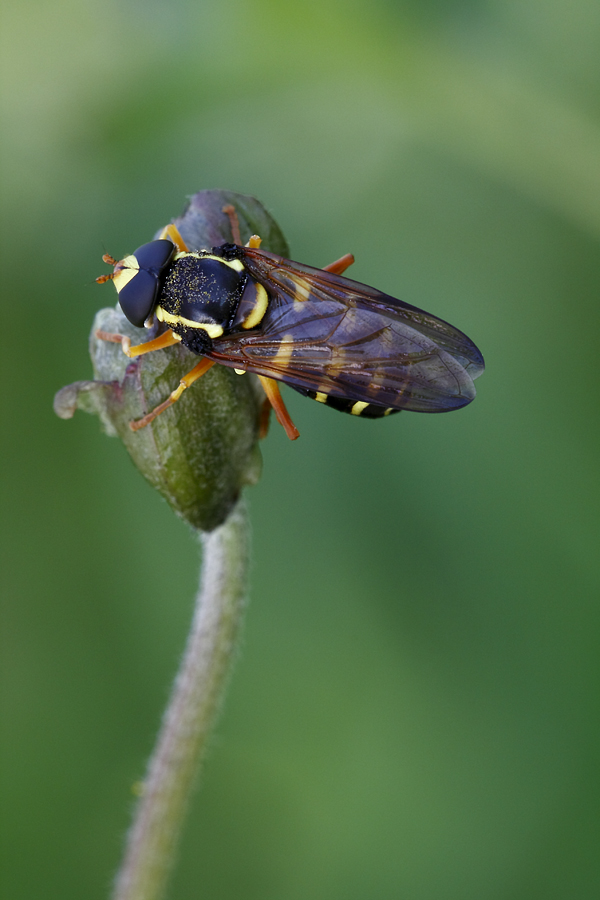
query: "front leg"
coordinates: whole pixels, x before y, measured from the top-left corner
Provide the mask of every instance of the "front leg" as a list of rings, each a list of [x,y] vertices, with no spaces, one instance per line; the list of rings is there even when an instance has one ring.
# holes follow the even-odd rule
[[[163,228],[159,236],[160,240],[168,239],[173,242],[180,252],[189,252],[188,248],[175,224],[171,223]]]
[[[134,358],[141,355],[175,345],[181,341],[181,337],[170,330],[152,340],[139,345],[131,346],[131,339],[127,336],[117,333],[113,333],[97,330],[95,333],[96,338],[109,342],[120,343],[125,354],[130,358]]]

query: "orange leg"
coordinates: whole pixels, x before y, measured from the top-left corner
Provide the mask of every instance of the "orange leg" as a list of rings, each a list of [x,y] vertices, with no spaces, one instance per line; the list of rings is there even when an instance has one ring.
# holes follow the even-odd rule
[[[123,351],[128,357],[133,358],[156,350],[163,349],[176,344],[180,341],[180,337],[171,331],[166,332],[155,339],[139,345],[131,346],[131,341],[129,337],[124,335],[97,330],[96,335],[97,338],[108,342],[121,343]]]
[[[352,254],[346,254],[336,261],[324,267],[323,270],[334,274],[342,274],[348,267],[354,263],[355,259]]]
[[[270,415],[272,408],[269,398],[265,396],[261,408],[259,418],[259,439],[261,440],[265,439],[269,431],[270,421]]]
[[[274,410],[277,420],[281,424],[290,440],[296,440],[299,436],[299,432],[292,421],[281,396],[278,383],[272,379],[264,376],[258,375],[258,377],[269,402]]]
[[[165,410],[175,403],[181,396],[183,392],[210,369],[214,365],[214,361],[203,357],[196,366],[182,378],[179,385],[164,402],[160,404],[150,412],[140,419],[130,422],[129,425],[132,431],[137,431],[146,426]]]
[[[160,235],[159,239],[170,239],[175,244],[179,251],[184,252],[189,252],[186,244],[180,234],[176,226],[172,223],[164,227]]]
[[[151,352],[173,346],[181,341],[181,337],[170,330],[152,340],[139,345],[132,346],[129,338],[125,337],[122,342],[122,347],[124,352],[128,357],[133,358]]]
[[[117,333],[112,333],[101,330],[96,330],[95,335],[96,339],[107,341],[105,342],[121,343],[125,340],[125,336]]]
[[[229,218],[233,241],[237,245],[241,247],[242,243],[239,225],[239,219],[234,206],[230,204],[223,207],[222,210]],[[256,249],[260,247],[262,241],[260,237],[256,235],[252,235],[245,246]]]
[[[222,212],[228,216],[234,244],[241,246],[242,244],[239,226],[239,220],[234,205],[229,204],[222,207]]]

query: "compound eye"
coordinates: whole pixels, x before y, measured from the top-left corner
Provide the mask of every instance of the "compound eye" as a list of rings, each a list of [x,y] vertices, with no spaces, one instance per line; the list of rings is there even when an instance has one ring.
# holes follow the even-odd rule
[[[163,239],[152,241],[143,245],[135,251],[134,255],[141,270],[152,270],[158,274],[169,265],[176,249],[172,241]]]
[[[135,327],[142,327],[155,308],[159,290],[159,281],[156,275],[143,269],[138,269],[135,274],[118,292],[119,303],[125,316]]]

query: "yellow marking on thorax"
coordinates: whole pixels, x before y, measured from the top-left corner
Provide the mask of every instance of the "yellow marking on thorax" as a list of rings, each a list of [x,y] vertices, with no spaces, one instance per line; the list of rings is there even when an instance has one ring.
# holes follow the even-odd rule
[[[115,273],[112,280],[118,293],[133,279],[139,270],[139,263],[134,255],[129,255],[119,262],[117,267],[115,267]]]
[[[192,328],[205,330],[209,337],[216,338],[223,334],[223,327],[215,323],[199,323],[185,318],[181,316],[177,316],[169,313],[160,306],[156,307],[156,317],[161,321],[170,325],[183,325]]]
[[[327,401],[327,394],[322,392],[316,392],[315,396],[315,400],[321,403],[326,403]]]
[[[353,404],[351,410],[351,414],[356,415],[360,415],[362,412],[370,403],[360,401]]]
[[[238,369],[239,368],[234,368],[234,372],[239,375],[242,375],[246,374],[246,370]]]
[[[242,324],[243,329],[249,329],[254,327],[260,323],[266,312],[268,305],[268,295],[264,287],[259,283],[255,281],[256,299],[254,307]]]
[[[221,257],[211,254],[203,254],[196,252],[183,252],[183,251],[175,254],[173,258],[174,261],[188,257],[200,259],[213,259],[239,272],[243,271],[244,267],[241,261],[236,259],[230,261],[226,260]]]
[[[384,416],[387,416],[393,412],[394,412],[394,408],[387,408],[384,413]]]

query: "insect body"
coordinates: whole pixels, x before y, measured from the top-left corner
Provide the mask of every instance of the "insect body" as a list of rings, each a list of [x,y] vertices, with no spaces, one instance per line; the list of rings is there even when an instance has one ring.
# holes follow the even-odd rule
[[[279,418],[287,416],[277,406],[277,380],[316,400],[353,415],[375,418],[405,409],[423,412],[443,412],[466,406],[475,396],[474,380],[485,368],[481,353],[466,335],[435,316],[339,274],[353,259],[347,257],[323,271],[259,250],[260,239],[252,238],[246,247],[229,243],[208,250],[188,251],[173,225],[164,231],[174,237],[175,243],[165,239],[151,241],[120,262],[104,257],[116,267],[112,277],[124,315],[138,327],[155,315],[170,330],[154,341],[126,350],[131,356],[179,341],[202,358],[189,383],[215,363],[258,375]],[[131,427],[141,427],[175,400],[174,391],[169,401]]]

